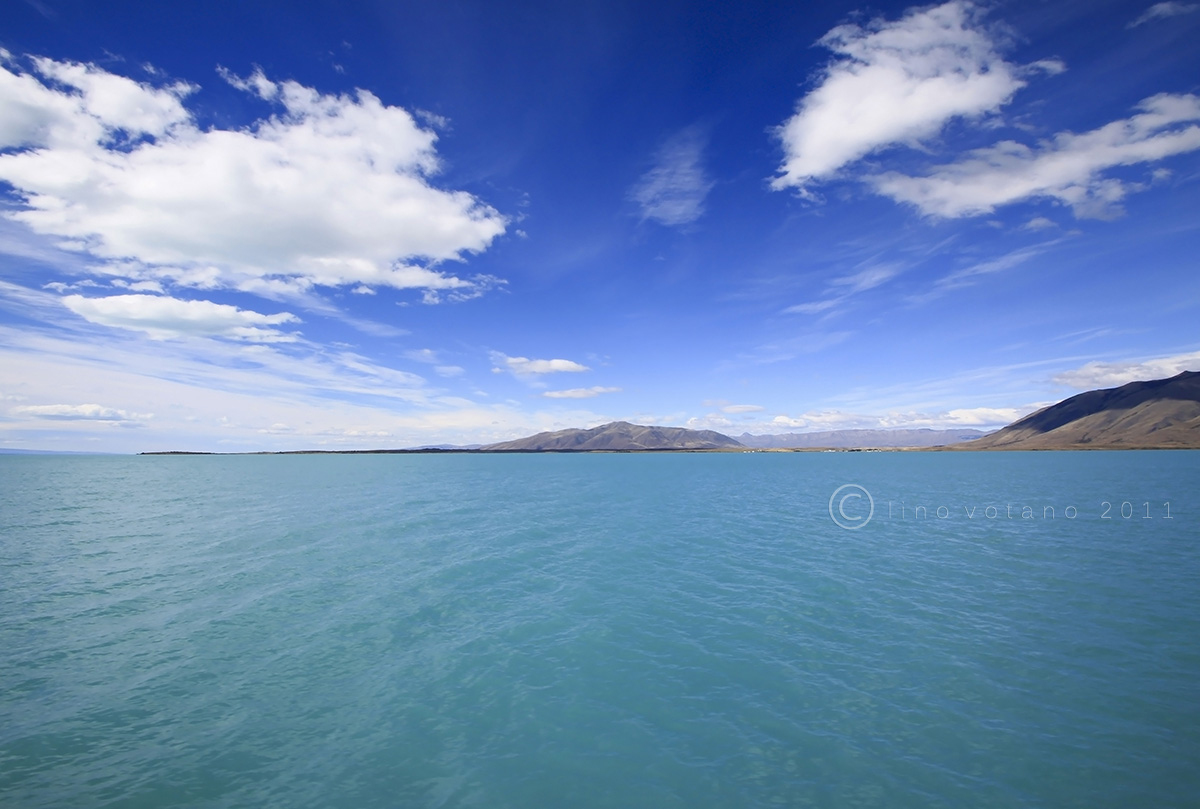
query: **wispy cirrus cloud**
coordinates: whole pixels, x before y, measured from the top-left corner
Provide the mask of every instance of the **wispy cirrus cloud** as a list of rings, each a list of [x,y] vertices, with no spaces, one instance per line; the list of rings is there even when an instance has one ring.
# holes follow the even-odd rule
[[[824,298],[788,307],[783,312],[813,315],[827,312],[834,309],[856,294],[881,286],[902,272],[905,267],[899,263],[885,263],[869,262],[850,273],[833,278],[827,284]]]
[[[988,276],[1012,270],[1034,259],[1051,248],[1057,241],[1050,241],[1044,243],[1020,248],[981,261],[975,260],[936,279],[926,291],[908,296],[907,300],[911,303],[925,303],[955,290],[971,286]]]
[[[578,388],[554,391],[546,391],[541,394],[544,398],[561,399],[579,399],[592,398],[599,395],[604,394],[621,392],[622,388],[616,387],[593,386],[588,388]]]
[[[643,219],[652,220],[667,226],[687,225],[699,219],[704,213],[704,201],[713,186],[703,166],[703,154],[707,139],[699,128],[692,127],[674,135],[656,153],[654,167],[644,174],[630,191],[630,196],[640,207]]]
[[[763,365],[789,361],[805,355],[818,353],[843,343],[856,333],[845,328],[844,330],[824,331],[815,330],[760,345],[749,351],[738,356],[737,364],[746,363],[753,365]]]
[[[1160,2],[1151,6],[1137,18],[1128,24],[1127,28],[1135,28],[1150,22],[1193,13],[1200,10],[1200,4],[1178,2],[1174,0],[1166,2]]]

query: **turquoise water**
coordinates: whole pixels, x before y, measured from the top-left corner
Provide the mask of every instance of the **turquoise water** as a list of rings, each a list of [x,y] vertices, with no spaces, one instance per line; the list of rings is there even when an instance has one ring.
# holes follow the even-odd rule
[[[1196,806],[1200,785],[1200,452],[900,453],[150,457],[0,457],[0,807],[1069,807]]]

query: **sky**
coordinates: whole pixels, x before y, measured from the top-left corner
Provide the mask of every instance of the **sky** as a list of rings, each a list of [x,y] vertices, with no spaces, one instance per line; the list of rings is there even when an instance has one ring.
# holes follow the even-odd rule
[[[343,449],[479,444],[617,420],[755,434],[858,428],[994,429],[1077,392],[1200,368],[1200,3],[1085,0],[907,3],[801,2],[108,2],[17,0],[0,5],[0,448],[105,452]]]

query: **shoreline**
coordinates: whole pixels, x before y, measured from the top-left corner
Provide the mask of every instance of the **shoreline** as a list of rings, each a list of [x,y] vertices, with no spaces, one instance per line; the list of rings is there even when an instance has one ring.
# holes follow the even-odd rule
[[[751,448],[639,448],[617,449],[520,449],[502,450],[426,448],[400,449],[326,450],[321,449],[261,451],[248,450],[227,452],[170,450],[137,452],[136,456],[251,456],[274,455],[400,455],[463,454],[494,455],[533,454],[662,454],[685,453],[724,453],[741,454],[764,453],[864,453],[927,452],[1053,452],[1076,451],[1177,451],[1200,450],[1200,446],[1141,446],[1077,445],[1058,447],[972,447],[968,445],[941,445],[939,446],[845,448],[841,447]]]

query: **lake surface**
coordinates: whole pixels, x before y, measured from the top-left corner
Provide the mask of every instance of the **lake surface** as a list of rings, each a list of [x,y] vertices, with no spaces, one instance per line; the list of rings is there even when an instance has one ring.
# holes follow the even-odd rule
[[[1195,806],[1200,797],[1200,452],[1163,452],[91,457],[0,456],[0,805],[7,807],[1072,807]]]

